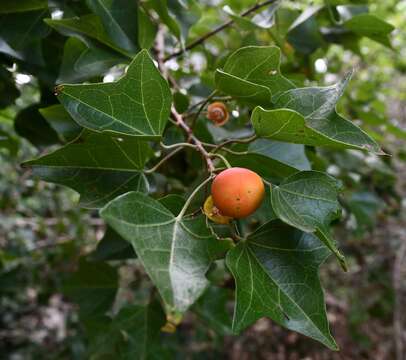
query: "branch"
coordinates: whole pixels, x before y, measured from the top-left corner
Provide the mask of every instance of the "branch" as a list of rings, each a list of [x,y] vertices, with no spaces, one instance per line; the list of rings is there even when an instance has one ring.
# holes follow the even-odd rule
[[[177,51],[169,55],[162,60],[165,62],[176,57],[193,48],[201,44],[209,38],[215,35],[233,24],[235,20],[229,20],[211,31],[205,34],[188,45],[184,48]],[[266,6],[276,2],[279,0],[268,0],[257,4],[240,14],[240,17],[245,17],[259,9]]]
[[[173,106],[170,114],[175,121],[177,125],[178,126],[184,130],[188,136],[188,141],[193,143],[196,147],[196,148],[201,154],[205,160],[206,162],[209,173],[213,173],[215,169],[215,167],[210,157],[210,155],[203,146],[202,142],[194,135],[192,130],[184,121],[182,117],[176,110]]]

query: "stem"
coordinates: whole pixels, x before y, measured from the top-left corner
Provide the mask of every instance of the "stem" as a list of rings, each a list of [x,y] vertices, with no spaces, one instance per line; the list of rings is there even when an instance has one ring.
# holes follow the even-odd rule
[[[205,160],[206,162],[209,173],[212,173],[215,169],[215,167],[211,159],[209,154],[203,146],[202,142],[194,135],[192,130],[184,121],[182,117],[176,110],[174,107],[172,107],[171,114],[173,118],[176,122],[177,126],[181,127],[188,135],[188,138],[190,142],[194,143],[194,144],[196,148],[201,154]]]
[[[215,177],[212,175],[211,175],[205,180],[197,187],[195,189],[191,194],[185,203],[183,207],[180,212],[176,218],[178,221],[182,219],[190,204],[194,197],[200,190],[203,187],[210,181]]]
[[[165,144],[161,142],[160,145],[163,148],[167,150],[174,149],[172,148],[185,147],[190,147],[196,149],[196,145],[195,145],[188,143],[177,143],[170,145],[165,145]]]
[[[152,173],[155,171],[163,164],[177,153],[182,150],[182,147],[179,147],[175,149],[175,150],[168,154],[159,161],[156,165],[149,169],[145,170],[144,169],[144,173],[148,173],[146,174]]]
[[[233,24],[235,20],[229,20],[211,31],[205,34],[188,45],[184,48],[177,51],[169,55],[163,59],[165,62],[180,55],[196,46],[201,44],[205,42],[209,38],[215,35]],[[248,16],[250,14],[263,7],[272,4],[278,0],[269,0],[259,3],[248,9],[239,15],[242,17]]]
[[[253,135],[253,136],[243,139],[231,139],[224,142],[218,145],[214,148],[213,153],[218,151],[225,146],[232,143],[249,143],[254,141],[258,138],[257,135]]]
[[[226,166],[227,168],[231,168],[232,167],[225,157],[223,155],[215,153],[209,153],[210,156],[212,156],[220,158]]]
[[[198,118],[201,113],[206,105],[210,102],[212,98],[216,95],[217,91],[218,90],[214,90],[205,100],[200,106],[198,110],[192,120],[190,127],[193,129]]]

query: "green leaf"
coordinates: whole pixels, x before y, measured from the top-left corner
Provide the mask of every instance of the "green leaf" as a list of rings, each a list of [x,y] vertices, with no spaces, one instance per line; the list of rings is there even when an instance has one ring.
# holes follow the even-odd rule
[[[11,0],[2,0],[0,4],[0,14],[8,13],[25,12],[37,10],[44,9],[48,8],[48,0],[17,0],[19,1]]]
[[[16,88],[15,81],[10,72],[4,68],[5,67],[0,66],[0,109],[1,109],[13,104],[16,99],[20,96],[20,91]]]
[[[19,146],[19,143],[17,138],[0,129],[0,149],[4,149],[4,148],[8,150],[11,156],[15,156],[17,154]]]
[[[272,182],[279,182],[280,180],[301,170],[310,170],[310,164],[305,155],[304,149],[303,145],[285,143],[277,141],[273,141],[266,139],[259,139],[249,144],[245,151],[240,151],[245,147],[236,146],[232,149],[242,153],[240,154],[232,154],[226,153],[227,160],[234,166],[249,168],[268,180]]]
[[[344,22],[343,26],[350,30],[358,35],[368,37],[375,41],[380,43],[386,46],[391,47],[389,38],[389,34],[395,29],[394,26],[388,23],[376,16],[371,14],[360,14],[355,16]]]
[[[64,142],[68,142],[73,140],[78,137],[82,129],[70,116],[67,112],[62,105],[51,105],[51,106],[44,108],[39,109],[40,114],[44,117],[53,129],[58,133],[60,140]]]
[[[49,124],[40,114],[39,111],[40,105],[32,105],[20,111],[17,115],[14,122],[14,127],[17,133],[31,142],[34,146],[41,147],[47,146],[59,143],[59,139],[57,134],[53,128]]]
[[[0,15],[0,40],[2,40],[10,47],[0,46],[0,51],[12,56],[26,61],[32,64],[43,65],[44,63],[42,48],[42,39],[49,35],[50,29],[43,23],[43,19],[48,15],[48,10],[46,7],[45,9],[9,14]]]
[[[280,65],[280,48],[273,46],[247,46],[239,49],[229,57],[222,70],[217,69],[215,76],[215,81],[217,89],[242,101],[258,105],[269,106],[272,102],[274,98],[284,91],[294,88],[294,84],[281,75],[279,67]]]
[[[344,90],[350,76],[349,75],[340,82],[328,87],[318,87],[298,88],[289,90],[280,95],[275,104],[282,109],[268,110],[258,107],[254,109],[251,119],[256,133],[260,136],[277,140],[316,146],[330,146],[338,148],[350,148],[370,151],[379,154],[383,154],[378,144],[357,126],[336,113],[336,105]]]
[[[74,36],[80,39],[90,45],[94,42],[99,45],[103,45],[108,47],[127,57],[132,57],[132,54],[116,45],[109,37],[99,17],[90,13],[89,15],[85,15],[79,18],[55,19],[44,19],[45,23],[63,35],[68,36]]]
[[[161,343],[160,338],[160,329],[165,323],[165,316],[158,302],[153,302],[147,306],[133,305],[127,306],[121,309],[119,313],[108,323],[108,319],[101,319],[100,323],[93,326],[94,330],[90,345],[89,352],[94,359],[109,359],[118,358],[123,360],[138,359],[157,359],[166,358],[167,351]]]
[[[175,20],[170,14],[168,10],[168,7],[167,0],[149,0],[148,3],[156,12],[159,16],[161,21],[165,24],[174,36],[179,39],[181,38],[181,30],[179,24]]]
[[[120,138],[84,130],[78,139],[49,154],[22,164],[32,167],[34,175],[46,181],[53,182],[71,187],[81,194],[80,204],[84,207],[91,208],[98,208],[119,195],[132,190],[147,191],[148,185],[146,178],[142,173],[142,169],[151,153],[148,144],[131,137]]]
[[[250,235],[245,241],[241,242],[227,254],[226,262],[236,281],[236,299],[233,322],[233,330],[237,333],[258,319],[265,316],[272,318],[276,323],[310,337],[320,342],[333,350],[338,350],[337,346],[329,331],[323,294],[318,275],[318,268],[329,255],[328,250],[311,234],[307,234],[274,220],[266,224]]]
[[[105,263],[93,262],[88,262],[81,258],[78,270],[69,277],[65,282],[63,286],[63,292],[71,299],[80,306],[80,315],[85,318],[93,316],[100,313],[105,313],[110,309],[115,297],[118,286],[118,277],[116,269]]]
[[[142,8],[138,8],[138,43],[141,49],[148,49],[152,47],[155,39],[156,34],[158,29],[154,22],[151,21],[150,17],[146,14]]]
[[[197,301],[192,310],[206,323],[209,327],[221,335],[232,335],[232,320],[227,307],[231,292],[230,290],[212,286],[210,286],[205,292],[201,298]]]
[[[98,131],[129,135],[146,138],[160,138],[169,117],[171,102],[171,93],[167,83],[156,68],[147,51],[143,49],[134,59],[129,66],[125,75],[116,82],[78,85],[62,85],[58,88],[59,93],[58,98],[70,114],[81,126]]]
[[[93,45],[88,46],[77,38],[71,37],[65,42],[63,57],[57,82],[59,84],[64,82],[71,83],[77,83],[91,78],[97,76],[103,75],[113,66],[120,63],[127,63],[128,59],[122,56],[117,53],[104,48],[97,47]]]
[[[217,255],[228,247],[228,243],[216,240],[206,226],[205,220],[202,215],[194,218],[182,218],[176,217],[159,202],[143,194],[135,192],[131,192],[117,198],[109,203],[100,211],[101,215],[122,237],[131,242],[139,258],[163,299],[168,313],[183,313],[192,305],[203,292],[208,283],[205,275],[211,263]]]
[[[89,256],[92,261],[105,261],[114,260],[133,259],[137,257],[134,251],[132,246],[129,242],[125,240],[116,232],[110,227],[108,227],[103,237],[98,244],[96,249]]]
[[[107,33],[117,46],[133,54],[138,50],[137,37],[138,26],[137,21],[137,10],[138,6],[137,1],[133,0],[87,0],[87,5],[91,8],[94,13],[98,15],[103,23]]]
[[[320,172],[312,171],[304,171],[295,174],[287,178],[278,186],[273,187],[271,193],[271,198],[272,206],[278,218],[287,223],[303,231],[316,234],[335,255],[339,261],[344,270],[346,270],[346,266],[344,257],[339,251],[329,232],[328,228],[331,221],[340,216],[341,210],[337,198],[341,183],[329,175]]]
[[[324,7],[319,5],[312,6],[306,7],[305,11],[299,16],[289,28],[287,37],[288,41],[292,44],[295,49],[304,54],[310,54],[313,52],[323,44],[323,39],[319,30],[319,27],[315,18],[315,15]]]

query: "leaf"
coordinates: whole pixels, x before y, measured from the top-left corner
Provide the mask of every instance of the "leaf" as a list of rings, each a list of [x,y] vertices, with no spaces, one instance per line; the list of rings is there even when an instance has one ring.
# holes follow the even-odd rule
[[[371,14],[360,14],[354,16],[348,20],[344,22],[343,26],[350,30],[358,35],[367,37],[388,47],[391,47],[390,41],[388,36],[395,28],[394,26],[388,23],[376,16]]]
[[[273,187],[271,193],[271,198],[272,206],[278,218],[286,223],[303,231],[316,234],[334,254],[337,258],[344,270],[346,270],[345,258],[339,251],[334,240],[329,233],[328,227],[331,221],[339,216],[341,211],[337,198],[341,183],[329,175],[315,171],[304,171],[295,174],[287,178],[278,186]]]
[[[233,330],[237,333],[258,319],[265,316],[272,318],[276,323],[310,337],[322,343],[333,350],[338,350],[336,343],[330,335],[326,313],[323,294],[318,275],[318,268],[329,255],[328,250],[311,234],[307,234],[274,220],[264,225],[252,234],[244,241],[228,252],[226,262],[236,281],[236,298],[233,322]]]
[[[282,92],[294,88],[294,84],[281,75],[279,67],[280,65],[280,51],[278,47],[274,46],[247,46],[239,49],[229,57],[224,66],[223,70],[217,69],[215,75],[215,82],[218,89],[229,95],[242,101],[258,105],[262,105],[266,106],[270,105],[275,97]]]
[[[79,265],[79,269],[68,278],[63,285],[63,291],[66,295],[80,306],[80,315],[85,318],[93,316],[99,313],[104,313],[110,309],[116,294],[118,286],[118,278],[117,271],[106,263],[92,262],[88,262],[81,258]]]
[[[180,27],[173,17],[172,17],[168,11],[168,7],[167,0],[149,0],[149,6],[151,6],[156,12],[160,18],[160,19],[168,28],[171,32],[177,39],[181,39],[181,31]]]
[[[105,261],[114,260],[133,259],[137,257],[130,243],[125,240],[110,227],[108,227],[103,237],[98,244],[96,249],[90,255],[90,259],[93,261]]]
[[[160,329],[165,323],[165,316],[158,302],[154,302],[146,306],[132,305],[123,307],[117,315],[108,323],[106,319],[101,319],[101,324],[95,324],[90,346],[89,353],[92,354],[92,358],[103,359],[117,358],[122,359],[153,359],[162,358],[167,352],[160,340]]]
[[[133,0],[87,0],[87,5],[91,8],[94,13],[98,15],[103,23],[107,33],[116,45],[134,55],[138,49],[137,36],[138,27],[137,20],[137,10],[138,6],[137,1]]]
[[[319,5],[313,5],[315,6],[310,6],[305,9],[289,28],[287,38],[290,44],[292,44],[295,49],[304,54],[310,54],[313,52],[323,44],[323,39],[319,30],[319,27],[315,18],[315,15],[324,7]]]
[[[340,83],[327,87],[318,87],[298,88],[289,90],[280,95],[275,104],[282,109],[268,110],[258,107],[254,109],[251,119],[256,133],[260,136],[277,140],[316,146],[330,146],[338,148],[350,148],[370,151],[379,154],[383,154],[378,144],[357,126],[336,113],[336,105],[351,75],[347,75]]]
[[[285,143],[277,141],[273,141],[266,139],[259,139],[249,144],[245,151],[241,151],[243,147],[236,146],[232,149],[242,152],[240,155],[234,154],[226,154],[227,160],[234,166],[249,168],[274,183],[280,182],[280,180],[301,170],[310,170],[310,164],[305,155],[303,145]]]
[[[232,335],[232,320],[227,307],[228,300],[231,292],[230,290],[212,286],[210,286],[203,295],[196,303],[192,309],[206,325],[221,335]]]
[[[58,19],[44,19],[45,23],[63,35],[77,37],[90,46],[95,41],[97,46],[103,45],[108,47],[127,57],[132,57],[132,54],[116,45],[109,37],[99,17],[93,14],[85,15],[81,17]]]
[[[65,43],[63,57],[57,82],[59,84],[65,82],[76,83],[98,76],[105,74],[111,67],[120,63],[126,63],[128,59],[108,49],[97,47],[92,45],[88,46],[78,39],[71,36]]]
[[[51,153],[25,163],[21,165],[32,167],[33,174],[46,181],[53,182],[71,187],[81,194],[80,204],[84,207],[91,208],[98,208],[119,195],[132,190],[147,191],[148,185],[146,178],[142,173],[143,166],[151,153],[148,144],[131,137],[120,138],[84,130],[78,139]]]
[[[11,73],[4,68],[5,67],[0,66],[0,109],[1,109],[13,104],[16,99],[20,96],[20,91],[16,88],[15,81],[13,78]]]
[[[17,155],[18,150],[19,146],[19,142],[17,138],[4,131],[0,129],[0,150],[4,148],[8,150],[11,156],[13,156]]]
[[[157,30],[157,26],[151,20],[147,14],[146,14],[142,8],[138,8],[138,43],[141,49],[148,49],[152,47],[156,36]]]
[[[203,292],[208,284],[205,274],[218,253],[226,250],[227,243],[216,240],[206,226],[203,215],[193,218],[182,218],[176,217],[159,202],[143,194],[135,192],[131,192],[114,199],[101,210],[101,215],[122,237],[131,242],[139,258],[163,299],[168,313],[183,313],[195,302]]]
[[[44,117],[53,129],[58,133],[60,140],[64,142],[68,142],[73,140],[78,137],[82,129],[70,116],[63,107],[62,105],[51,105],[51,106],[44,108],[39,109],[40,114]]]
[[[58,88],[59,93],[58,98],[70,114],[81,126],[98,131],[136,136],[146,138],[160,138],[169,116],[171,103],[171,93],[167,83],[156,68],[147,51],[143,49],[134,59],[129,66],[125,75],[116,82],[78,85],[62,85]]]
[[[40,115],[39,111],[40,105],[32,105],[20,111],[17,115],[14,122],[14,127],[17,133],[31,142],[35,147],[42,147],[57,144],[59,141],[58,135],[45,119]]]
[[[17,0],[19,1],[11,0],[2,0],[0,4],[0,14],[8,13],[25,12],[43,9],[48,8],[48,4],[47,0]]]
[[[0,40],[2,40],[10,47],[4,46],[0,46],[0,51],[17,58],[24,60],[29,63],[39,65],[43,65],[44,63],[41,40],[49,34],[49,28],[43,23],[43,19],[48,15],[48,10],[46,7],[45,9],[9,14],[0,15]]]

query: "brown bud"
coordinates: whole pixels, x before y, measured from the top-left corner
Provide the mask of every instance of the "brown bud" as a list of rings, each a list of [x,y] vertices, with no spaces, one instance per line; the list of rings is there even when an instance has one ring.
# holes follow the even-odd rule
[[[221,102],[212,102],[208,107],[207,118],[213,122],[216,126],[221,126],[225,124],[228,120],[229,118],[229,114],[227,108],[225,104]]]

